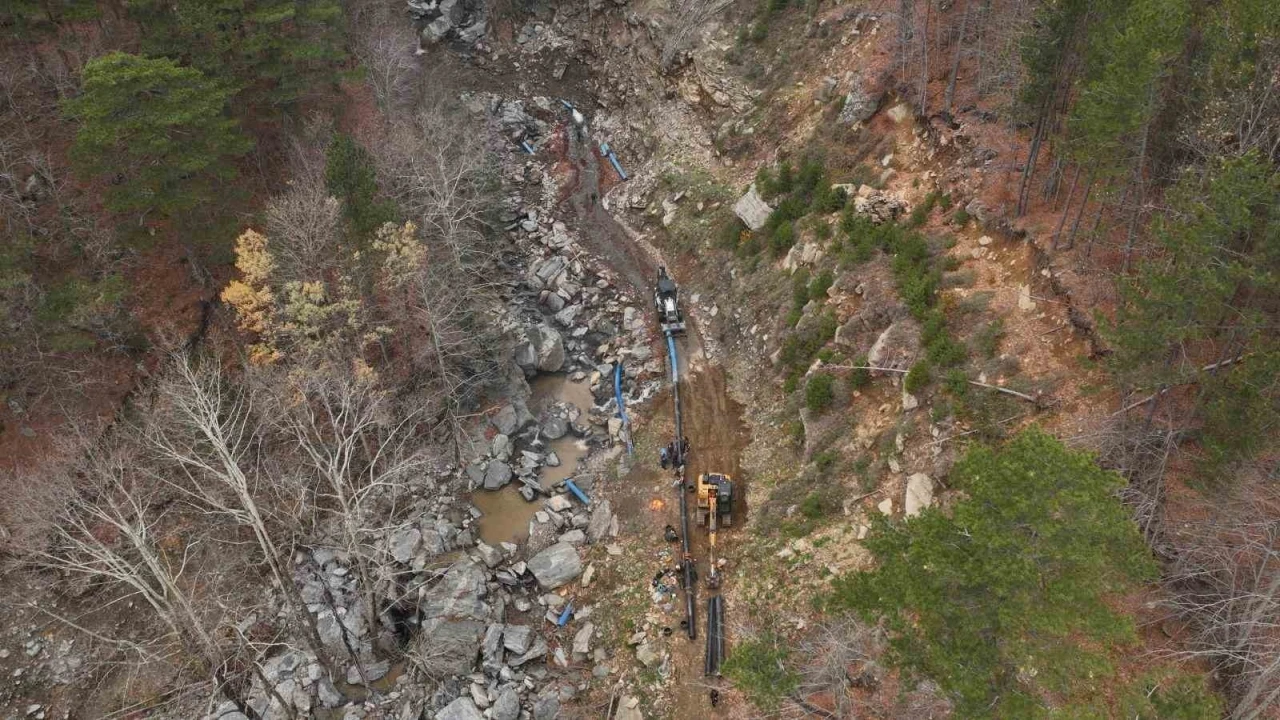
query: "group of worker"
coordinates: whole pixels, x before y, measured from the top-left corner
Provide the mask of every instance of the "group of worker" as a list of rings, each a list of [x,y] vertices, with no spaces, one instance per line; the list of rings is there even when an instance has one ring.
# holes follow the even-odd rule
[[[687,437],[682,437],[678,442],[672,441],[659,450],[661,469],[674,469],[679,468],[686,464],[689,450],[689,443]]]

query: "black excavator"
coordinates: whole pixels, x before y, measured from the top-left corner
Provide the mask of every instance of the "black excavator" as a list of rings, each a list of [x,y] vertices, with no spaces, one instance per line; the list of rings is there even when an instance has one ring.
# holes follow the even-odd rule
[[[654,297],[660,328],[664,332],[672,334],[679,334],[685,331],[685,323],[679,307],[678,288],[675,282],[668,274],[664,266],[660,266]]]

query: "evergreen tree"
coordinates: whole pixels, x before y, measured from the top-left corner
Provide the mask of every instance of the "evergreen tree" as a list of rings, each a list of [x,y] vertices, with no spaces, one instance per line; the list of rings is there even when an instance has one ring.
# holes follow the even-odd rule
[[[334,79],[336,66],[345,56],[342,47],[342,10],[336,0],[206,0],[194,3],[172,3],[165,0],[128,0],[129,11],[143,29],[142,46],[148,55],[166,56],[192,66],[235,87],[246,97],[245,108],[268,105],[288,109],[306,90],[318,88]]]
[[[181,67],[167,58],[152,59],[117,52],[92,60],[84,69],[82,94],[66,103],[66,112],[80,123],[72,153],[82,172],[112,177],[107,206],[116,212],[155,209],[168,214],[189,208],[204,198],[212,182],[232,179],[236,174],[232,159],[251,150],[252,143],[239,132],[235,121],[226,116],[225,107],[230,92],[193,68]]]
[[[834,605],[858,610],[870,619],[883,615],[892,634],[891,656],[897,663],[934,679],[956,700],[959,717],[1029,718],[1048,715],[1040,696],[1045,693],[1087,701],[1088,695],[1112,682],[1105,654],[1089,648],[1132,642],[1135,634],[1128,619],[1108,608],[1103,598],[1153,574],[1154,566],[1128,513],[1115,496],[1122,479],[1099,468],[1088,455],[1071,451],[1045,433],[1032,429],[1022,432],[1001,449],[972,448],[954,469],[951,483],[964,494],[948,514],[931,508],[902,524],[880,519],[867,544],[878,562],[877,570],[850,574],[836,581]]]
[[[1122,302],[1114,320],[1103,327],[1115,350],[1110,364],[1124,385],[1142,388],[1195,386],[1189,418],[1200,421],[1207,458],[1218,464],[1248,457],[1280,422],[1280,391],[1275,370],[1280,363],[1280,345],[1275,330],[1280,299],[1280,174],[1254,154],[1220,162],[1204,177],[1192,173],[1168,193],[1169,214],[1154,223],[1158,254],[1141,265],[1137,276],[1122,283]]]

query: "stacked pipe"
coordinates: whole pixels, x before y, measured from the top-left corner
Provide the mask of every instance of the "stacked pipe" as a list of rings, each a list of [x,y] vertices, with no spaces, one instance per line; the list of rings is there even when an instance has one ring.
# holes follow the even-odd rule
[[[707,624],[706,646],[704,668],[704,675],[709,677],[720,676],[720,666],[724,658],[725,648],[723,628],[724,608],[722,596],[717,595],[708,599]]]

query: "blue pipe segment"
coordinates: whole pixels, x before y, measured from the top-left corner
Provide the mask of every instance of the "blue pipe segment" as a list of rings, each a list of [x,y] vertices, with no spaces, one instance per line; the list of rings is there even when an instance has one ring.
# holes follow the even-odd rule
[[[673,335],[669,330],[666,334],[672,377],[672,381],[673,385],[678,383],[678,365]]]
[[[607,142],[600,145],[600,152],[605,155],[612,165],[622,181],[628,181],[629,177],[620,164],[615,154]]]
[[[576,498],[585,505],[589,505],[589,497],[571,480],[566,480],[565,485]]]
[[[521,141],[521,146],[527,153],[531,155],[535,154],[533,147],[526,141]]]
[[[625,404],[622,393],[622,383],[621,379],[622,371],[622,364],[620,361],[615,367],[615,373],[614,377],[615,387],[615,396],[618,407],[619,418],[622,419],[628,453],[628,455],[633,455],[634,451],[629,426],[629,419],[626,413]]]
[[[560,615],[557,621],[557,626],[562,627],[566,625],[573,611],[573,607],[572,603],[568,603]]]

